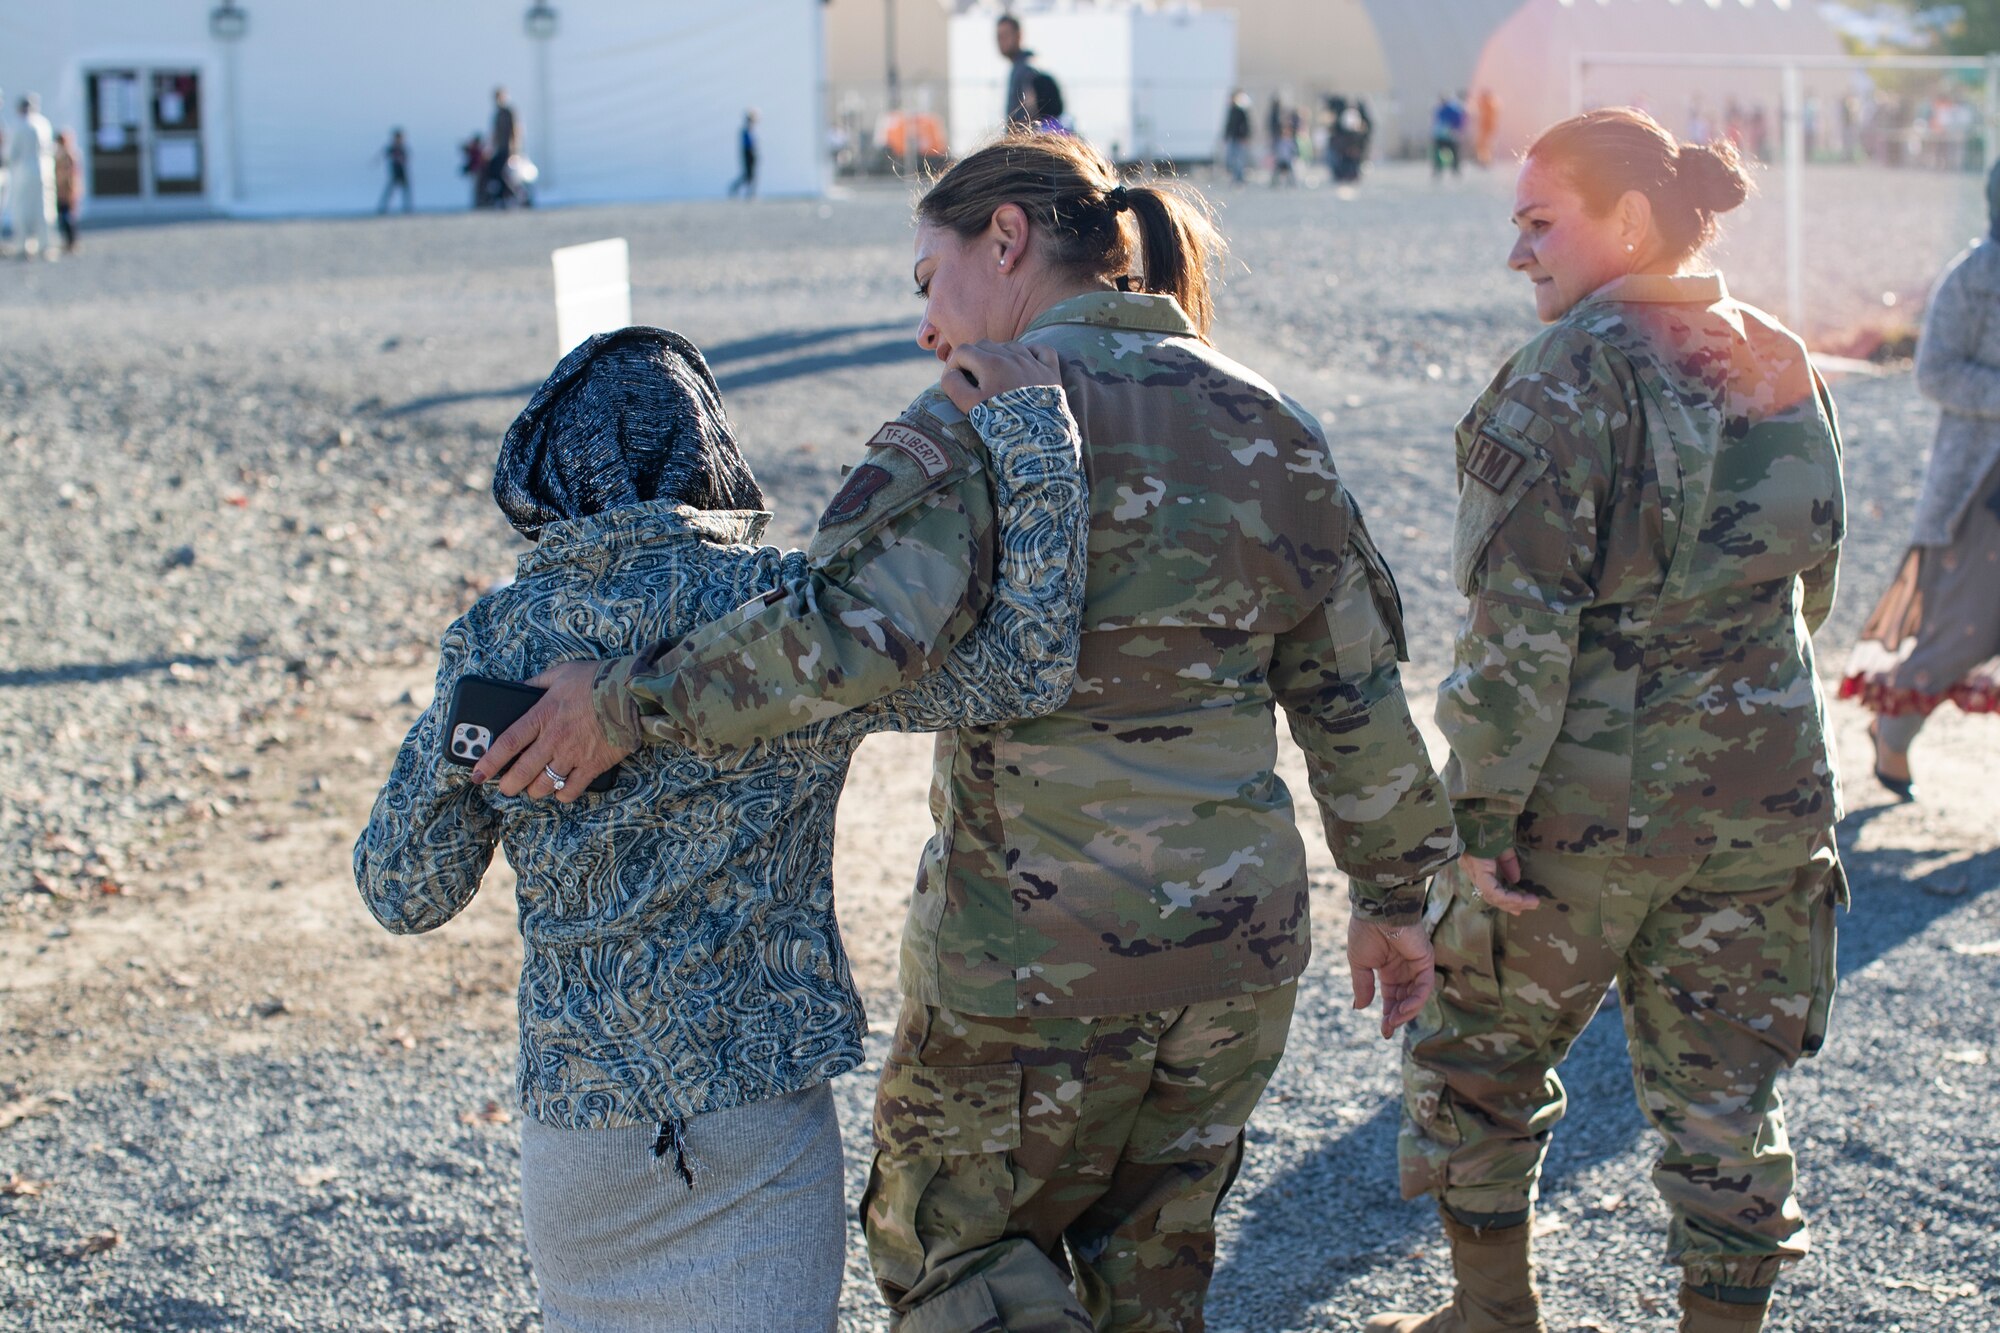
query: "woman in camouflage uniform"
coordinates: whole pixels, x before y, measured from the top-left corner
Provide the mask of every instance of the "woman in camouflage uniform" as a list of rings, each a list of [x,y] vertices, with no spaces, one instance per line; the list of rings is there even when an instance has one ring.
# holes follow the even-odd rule
[[[1432,898],[1439,993],[1407,1032],[1403,1189],[1438,1196],[1458,1284],[1452,1304],[1426,1315],[1383,1315],[1368,1325],[1379,1333],[1542,1328],[1529,1262],[1530,1212],[1541,1164],[1565,1097],[1556,1069],[1614,981],[1621,995],[1639,1102],[1665,1143],[1653,1177],[1672,1214],[1668,1256],[1683,1268],[1682,1329],[1742,1333],[1760,1328],[1775,1275],[1807,1248],[1776,1080],[1795,1060],[1820,1048],[1834,985],[1834,912],[1847,893],[1831,835],[1839,812],[1810,635],[1829,613],[1845,515],[1833,407],[1798,338],[1696,267],[1720,214],[1744,200],[1749,184],[1730,147],[1681,144],[1641,111],[1610,108],[1555,125],[1528,152],[1518,182],[1511,266],[1531,279],[1545,331],[1511,358],[1458,427],[1453,576],[1470,603],[1437,713],[1452,750],[1447,779],[1466,853]]]
[[[954,165],[919,205],[914,278],[926,304],[918,341],[953,369],[982,342],[1016,340],[1057,353],[1084,444],[1090,510],[1089,571],[1075,694],[1047,718],[961,728],[939,739],[932,803],[937,825],[918,876],[902,950],[904,1004],[877,1094],[874,1167],[861,1210],[875,1272],[903,1333],[1199,1329],[1215,1254],[1214,1216],[1241,1163],[1244,1126],[1281,1057],[1311,936],[1303,843],[1276,762],[1275,708],[1282,706],[1305,756],[1329,845],[1353,886],[1349,947],[1360,999],[1385,988],[1385,1031],[1415,1015],[1431,985],[1429,938],[1419,926],[1426,879],[1458,852],[1443,791],[1409,715],[1398,672],[1403,650],[1398,595],[1316,422],[1301,407],[1211,345],[1208,264],[1218,240],[1195,196],[1129,185],[1089,145],[1068,136],[1016,133]],[[679,738],[734,745],[788,731],[808,716],[804,698],[846,700],[893,683],[886,652],[857,652],[856,623],[918,671],[940,643],[939,616],[982,576],[962,534],[978,498],[947,466],[967,427],[945,394],[928,392],[882,432],[823,520],[815,583],[649,654],[596,669],[597,712],[588,707],[592,669],[565,668],[508,779],[533,793],[531,765],[552,764],[576,785],[640,742]],[[844,554],[846,525],[877,510],[959,534],[910,551],[901,537]]]

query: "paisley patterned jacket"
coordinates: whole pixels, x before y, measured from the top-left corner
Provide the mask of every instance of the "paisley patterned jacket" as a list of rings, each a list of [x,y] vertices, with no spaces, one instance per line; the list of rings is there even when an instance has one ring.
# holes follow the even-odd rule
[[[356,880],[371,914],[398,934],[437,928],[471,901],[498,843],[515,869],[523,946],[518,1083],[523,1109],[546,1125],[571,1129],[662,1122],[795,1092],[859,1064],[864,1015],[837,932],[830,867],[835,809],[853,750],[871,730],[940,730],[1046,714],[1068,699],[1078,651],[1087,522],[1077,428],[1056,386],[1009,390],[974,410],[973,423],[988,447],[999,532],[997,577],[984,616],[935,671],[898,693],[770,742],[708,755],[656,744],[627,758],[614,789],[567,806],[501,796],[443,758],[450,693],[464,673],[521,681],[562,660],[611,657],[682,635],[769,590],[801,581],[803,553],[751,547],[769,516],[642,504],[551,527],[519,563],[517,581],[482,600],[444,634],[435,698],[406,740],[353,855]]]

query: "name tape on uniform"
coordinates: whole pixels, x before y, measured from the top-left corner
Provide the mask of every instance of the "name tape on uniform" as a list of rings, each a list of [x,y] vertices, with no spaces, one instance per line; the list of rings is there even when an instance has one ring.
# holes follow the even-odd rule
[[[1465,468],[1467,475],[1497,494],[1503,494],[1528,460],[1518,448],[1482,432],[1468,458]]]
[[[868,443],[870,447],[893,447],[908,456],[923,472],[927,479],[935,479],[951,469],[950,455],[942,444],[922,430],[903,422],[890,422],[885,424]]]

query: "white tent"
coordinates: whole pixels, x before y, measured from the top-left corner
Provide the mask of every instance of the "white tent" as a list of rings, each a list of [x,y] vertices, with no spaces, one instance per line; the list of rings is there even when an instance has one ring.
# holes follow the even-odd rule
[[[542,169],[541,196],[556,202],[718,196],[737,172],[737,131],[747,107],[761,111],[759,185],[767,193],[817,193],[824,181],[821,0],[733,0],[727,4],[634,4],[613,0],[490,3],[485,0],[343,0],[338,4],[275,0],[39,0],[0,5],[0,82],[10,113],[19,93],[37,90],[53,123],[77,130],[87,191],[94,212],[326,213],[373,209],[387,175],[381,152],[393,126],[408,136],[415,201],[420,208],[462,208],[471,189],[458,172],[457,143],[489,126],[494,86],[506,85],[515,105],[527,153]]]

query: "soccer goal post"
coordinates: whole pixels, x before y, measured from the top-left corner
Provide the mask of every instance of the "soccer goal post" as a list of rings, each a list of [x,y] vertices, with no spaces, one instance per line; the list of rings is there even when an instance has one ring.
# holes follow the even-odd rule
[[[1685,125],[1654,113],[1684,138],[1736,138],[1747,154],[1780,168],[1784,196],[1782,239],[1783,295],[1788,322],[1803,334],[1809,328],[1807,168],[1809,161],[1965,175],[2000,158],[2000,53],[1982,58],[1911,56],[1839,57],[1584,52],[1573,56],[1570,85],[1571,111],[1579,113],[1592,106],[1647,102],[1641,89],[1662,81],[1690,101]],[[1699,95],[1684,90],[1734,80],[1756,87],[1777,102],[1777,123],[1767,129],[1763,104],[1741,124],[1733,113],[1725,118],[1719,106],[1703,111]]]

